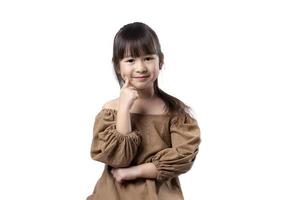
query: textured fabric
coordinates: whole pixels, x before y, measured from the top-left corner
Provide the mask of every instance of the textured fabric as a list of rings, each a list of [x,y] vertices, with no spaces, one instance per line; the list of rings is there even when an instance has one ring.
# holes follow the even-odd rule
[[[92,195],[88,196],[87,200],[168,200],[182,200],[183,196],[178,176],[188,171],[192,166],[198,152],[198,148],[200,143],[200,131],[196,120],[192,118],[187,114],[149,115],[145,114],[131,113],[132,132],[125,135],[119,133],[116,129],[116,123],[117,111],[112,109],[103,109],[96,115],[93,131],[93,139],[91,147],[91,157],[95,160],[105,163],[105,167],[102,175],[96,184]],[[149,179],[141,178],[125,182],[121,184],[115,181],[110,171],[114,167],[127,167],[151,162],[156,166],[158,173],[156,179]]]

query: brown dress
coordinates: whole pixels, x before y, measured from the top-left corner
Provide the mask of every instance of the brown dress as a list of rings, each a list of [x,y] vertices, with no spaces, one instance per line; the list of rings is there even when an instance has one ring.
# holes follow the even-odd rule
[[[109,108],[100,111],[96,116],[93,131],[93,139],[91,147],[91,157],[95,160],[105,163],[105,167],[101,177],[96,184],[92,195],[88,196],[87,200],[183,200],[183,196],[178,176],[179,175],[186,172],[191,168],[197,154],[200,141],[200,131],[196,120],[192,118],[187,114],[179,114],[153,115],[147,114],[131,113],[132,132],[126,135],[120,134],[116,129],[116,123],[117,111]],[[127,167],[151,162],[156,166],[158,173],[156,179],[150,179],[140,178],[119,183],[114,179],[111,173],[111,168]]]

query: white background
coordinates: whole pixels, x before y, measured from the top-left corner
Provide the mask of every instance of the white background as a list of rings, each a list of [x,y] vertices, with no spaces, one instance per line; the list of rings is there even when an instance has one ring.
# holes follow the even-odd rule
[[[159,37],[165,57],[165,66],[159,78],[161,88],[190,105],[195,111],[202,133],[202,141],[200,152],[193,168],[190,172],[180,176],[184,194],[186,200],[250,200],[283,199],[282,187],[283,183],[282,140],[283,129],[282,125],[283,99],[282,95],[283,39],[283,8],[279,1],[266,0],[208,1],[102,1],[51,0],[47,1],[18,1],[8,0],[0,2],[0,172],[0,200],[24,199],[35,200],[84,200],[92,191],[97,180],[101,175],[103,164],[91,160],[89,154],[94,118],[105,102],[116,97],[119,93],[119,87],[114,77],[111,63],[113,38],[118,29],[125,24],[136,21],[145,22],[155,30]]]

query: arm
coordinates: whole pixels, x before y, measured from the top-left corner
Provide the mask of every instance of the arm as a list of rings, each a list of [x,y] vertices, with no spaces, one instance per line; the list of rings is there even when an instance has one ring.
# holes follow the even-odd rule
[[[152,163],[146,163],[136,166],[137,170],[137,178],[150,178],[155,179],[157,176],[157,170],[156,166]]]
[[[120,132],[120,133],[125,135],[132,131],[131,124],[130,113],[128,109],[126,108],[124,108],[120,106],[117,113],[117,123],[116,127],[118,132]]]
[[[104,106],[104,114],[100,114],[96,119],[94,127],[93,136],[94,134],[91,150],[91,157],[95,160],[102,162],[113,167],[125,167],[129,166],[136,154],[139,146],[141,142],[141,138],[137,129],[133,131],[131,127],[130,110],[131,106],[138,96],[137,91],[132,88],[129,84],[129,80],[127,79],[124,85],[121,89],[120,93],[118,110],[117,113],[112,109],[106,109],[107,105]]]
[[[152,158],[150,163],[146,163],[139,165],[126,168],[119,168],[111,170],[113,176],[118,182],[122,182],[126,180],[132,180],[138,178],[151,178],[155,179],[160,182],[162,182],[186,172],[191,168],[198,152],[198,147],[200,143],[200,131],[196,120],[191,118],[187,115],[188,116],[181,116],[173,118],[170,128],[170,131],[172,143],[172,147],[166,148],[155,154]]]
[[[94,126],[93,131],[93,138],[91,146],[91,155],[92,159],[102,162],[110,166],[115,167],[125,167],[129,166],[136,154],[139,146],[141,142],[141,136],[138,130],[134,130],[126,134],[122,134],[117,131],[116,126],[116,117],[117,119],[116,112],[112,109],[103,109],[96,117]]]
[[[134,102],[138,97],[138,93],[137,92],[133,87],[129,85],[129,81],[130,80],[126,79],[125,83],[121,89],[120,93],[118,110],[117,117],[117,131],[121,133],[122,134],[127,134],[132,131],[131,124],[130,113],[130,109],[132,106]]]
[[[184,114],[181,114],[172,118],[170,122],[170,130],[172,146],[164,149],[157,153],[151,158],[151,162],[156,166],[157,170],[157,181],[163,182],[180,175],[190,170],[195,160],[200,142],[200,131],[197,122],[194,118],[190,117],[188,113]]]
[[[154,164],[152,163],[145,163],[143,164],[126,168],[122,168],[112,169],[111,172],[116,181],[120,183],[127,180],[133,180],[138,178],[155,179],[156,179],[157,175],[157,170]]]

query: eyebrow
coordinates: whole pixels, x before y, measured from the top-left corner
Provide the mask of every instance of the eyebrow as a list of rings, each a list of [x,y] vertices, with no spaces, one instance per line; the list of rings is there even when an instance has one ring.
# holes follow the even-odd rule
[[[143,56],[138,56],[140,57],[144,57],[153,56],[157,54],[148,54]],[[128,56],[126,56],[122,59],[132,58],[136,58],[130,55]]]

